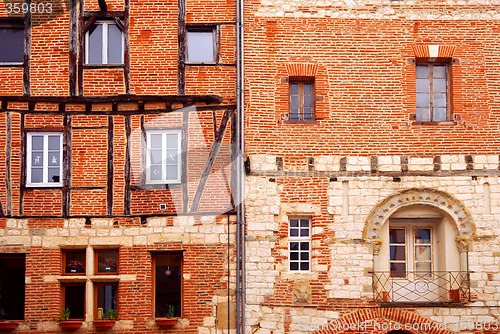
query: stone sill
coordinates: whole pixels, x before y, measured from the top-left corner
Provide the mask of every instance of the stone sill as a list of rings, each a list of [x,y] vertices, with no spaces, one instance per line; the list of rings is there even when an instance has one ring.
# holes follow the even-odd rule
[[[422,126],[456,126],[457,124],[457,122],[453,121],[439,121],[435,122],[431,121],[423,121],[425,122],[419,121],[421,122],[416,121],[411,123],[413,124],[411,125]]]

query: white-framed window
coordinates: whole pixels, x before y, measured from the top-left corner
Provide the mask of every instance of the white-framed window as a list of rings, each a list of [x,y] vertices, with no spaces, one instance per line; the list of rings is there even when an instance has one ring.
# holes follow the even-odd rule
[[[290,218],[289,223],[289,265],[290,271],[310,271],[311,253],[311,218]]]
[[[85,64],[124,64],[124,35],[118,26],[114,21],[102,20],[98,20],[91,25],[89,29],[85,34]]]
[[[27,186],[62,186],[62,168],[63,152],[62,148],[63,144],[61,133],[27,133]]]
[[[212,64],[217,63],[218,52],[217,48],[217,44],[218,35],[216,26],[201,27],[199,26],[194,26],[192,27],[187,27],[187,35],[186,58],[186,63],[205,63]]]
[[[157,184],[180,183],[181,177],[181,130],[166,130],[162,131],[147,131],[147,146],[146,169],[146,182],[150,184]]]

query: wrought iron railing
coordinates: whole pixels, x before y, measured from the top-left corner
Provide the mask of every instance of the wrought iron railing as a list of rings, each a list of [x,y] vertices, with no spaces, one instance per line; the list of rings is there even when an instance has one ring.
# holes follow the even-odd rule
[[[378,271],[373,273],[373,283],[374,299],[379,302],[396,303],[464,303],[470,301],[470,285],[469,272],[465,271],[446,271],[420,272],[407,272],[405,277],[393,277],[389,271]]]

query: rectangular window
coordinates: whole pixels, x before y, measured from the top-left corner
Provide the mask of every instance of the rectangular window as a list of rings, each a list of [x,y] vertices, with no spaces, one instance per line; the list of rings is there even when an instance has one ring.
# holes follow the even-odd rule
[[[95,311],[96,319],[116,319],[117,303],[118,283],[102,283],[97,284],[96,282],[95,287],[95,299],[96,297],[95,305],[96,309]]]
[[[61,186],[62,182],[61,178],[62,172],[63,145],[62,140],[62,134],[58,133],[28,133],[27,138],[27,186]]]
[[[414,230],[414,254],[415,268],[416,278],[428,278],[432,277],[432,239],[431,241],[432,232],[431,228],[424,228],[416,227]]]
[[[63,257],[64,269],[63,274],[68,275],[85,275],[86,254],[86,250],[63,250]]]
[[[95,272],[97,274],[118,274],[118,249],[107,249],[105,250],[95,250],[95,257],[96,263]]]
[[[73,284],[62,284],[63,302],[62,309],[68,308],[70,312],[69,319],[84,320],[85,314],[85,283],[77,283]]]
[[[9,22],[7,23],[0,23],[0,65],[22,65],[24,62],[24,26],[22,22]]]
[[[154,310],[155,318],[167,318],[182,317],[182,263],[183,259],[181,254],[161,254],[153,256],[153,261],[154,293]]]
[[[449,103],[448,94],[448,66],[445,64],[436,64],[428,63],[424,64],[416,64],[416,121],[448,121],[448,116]]]
[[[311,226],[310,219],[304,218],[296,218],[294,219],[290,219],[289,224],[289,261],[290,271],[309,271],[310,269],[311,238]]]
[[[124,64],[124,36],[118,25],[113,21],[95,21],[90,27],[85,36],[85,64]]]
[[[181,166],[180,158],[181,152],[181,132],[176,130],[172,130],[168,131],[151,131],[147,133],[147,141],[146,182],[152,184],[180,183]]]
[[[0,317],[6,320],[24,320],[25,286],[25,257],[10,256],[8,257],[0,257]]]
[[[291,80],[289,94],[290,92],[290,111],[289,120],[313,120],[314,110],[314,81],[297,81]]]
[[[187,28],[186,63],[210,63],[212,64],[217,63],[218,53],[218,35],[216,26],[192,26]]]
[[[389,232],[390,258],[390,265],[391,277],[406,277],[406,230],[403,228],[390,228]]]

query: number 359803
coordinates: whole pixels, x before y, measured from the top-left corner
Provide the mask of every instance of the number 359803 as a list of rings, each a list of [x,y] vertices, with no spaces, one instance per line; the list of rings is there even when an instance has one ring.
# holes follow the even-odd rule
[[[29,12],[32,13],[52,13],[53,9],[52,7],[52,3],[46,3],[42,2],[40,3],[33,3],[29,4],[25,3],[5,3],[6,8],[6,12],[9,14],[13,13],[18,14],[22,13],[25,14]]]

